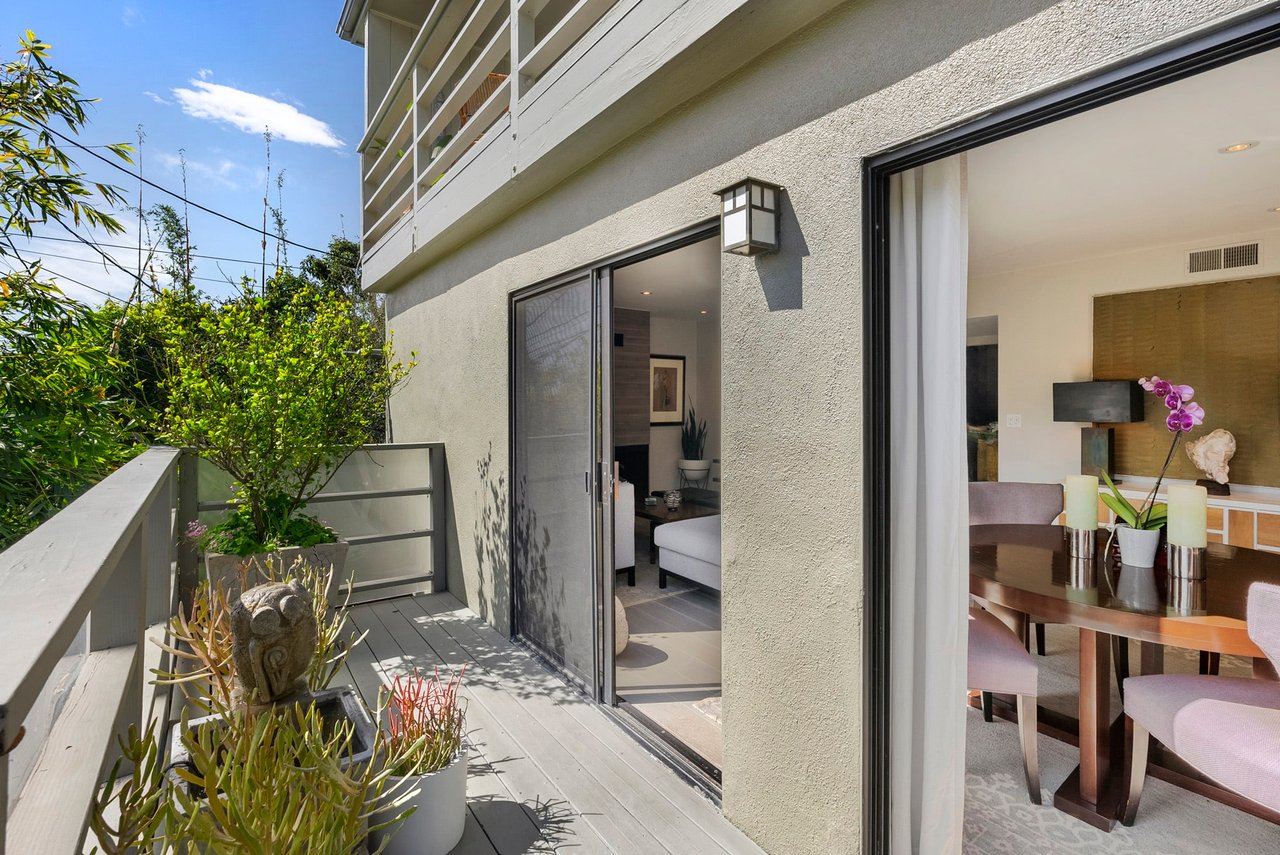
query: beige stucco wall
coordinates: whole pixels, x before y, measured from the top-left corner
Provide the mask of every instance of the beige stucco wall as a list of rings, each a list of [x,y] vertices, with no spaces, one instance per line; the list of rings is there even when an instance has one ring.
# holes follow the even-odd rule
[[[388,295],[389,321],[401,348],[417,350],[420,364],[393,404],[395,439],[446,441],[452,499],[450,588],[501,629],[507,629],[507,293],[715,215],[712,191],[748,173],[787,185],[789,201],[780,254],[753,259],[725,256],[722,261],[724,812],[767,850],[782,855],[854,852],[860,850],[861,658],[861,334],[860,158],[988,107],[1116,60],[1249,3],[1218,0],[1091,0],[960,4],[880,1],[849,4],[750,64],[745,71],[669,113],[663,120]]]

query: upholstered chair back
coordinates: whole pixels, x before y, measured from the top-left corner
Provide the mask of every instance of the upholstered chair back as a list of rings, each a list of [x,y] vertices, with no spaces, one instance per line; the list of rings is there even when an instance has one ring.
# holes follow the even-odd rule
[[[1248,593],[1247,612],[1248,634],[1276,668],[1280,671],[1280,585],[1256,582],[1250,586]]]
[[[969,487],[969,525],[1002,524],[1051,524],[1063,510],[1063,488],[1061,484],[1044,483],[995,482],[970,482]]]

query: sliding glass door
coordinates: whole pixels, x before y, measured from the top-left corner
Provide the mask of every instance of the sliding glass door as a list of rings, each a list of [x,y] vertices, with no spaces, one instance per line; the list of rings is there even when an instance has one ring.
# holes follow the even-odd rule
[[[601,423],[602,368],[600,357],[600,278],[586,275],[517,300],[513,309],[513,552],[514,614],[516,635],[556,665],[594,697],[603,694],[603,642],[613,627],[603,625],[601,603],[607,602],[599,556],[606,553],[598,544],[609,542],[602,509],[610,504],[608,486],[600,488],[606,469],[600,456],[601,434],[608,426]]]

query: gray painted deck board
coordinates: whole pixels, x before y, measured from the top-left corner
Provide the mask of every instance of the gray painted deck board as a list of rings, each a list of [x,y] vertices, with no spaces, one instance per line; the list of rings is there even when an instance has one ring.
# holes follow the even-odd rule
[[[464,694],[468,703],[468,728],[472,751],[468,787],[469,819],[466,833],[454,855],[502,855],[526,852],[667,853],[678,855],[761,852],[740,832],[726,821],[711,802],[686,784],[579,693],[565,684],[446,593],[397,598],[352,608],[352,622],[370,635],[353,652],[339,681],[351,680],[371,704],[380,685],[415,666],[422,668],[467,666]]]
[[[661,835],[668,851],[675,853],[761,853],[760,849],[726,819],[707,798],[677,777],[670,769],[650,754],[593,704],[555,676],[449,595],[422,596],[410,600],[445,628],[475,656],[498,660],[507,673],[525,689],[516,696],[531,706],[540,721],[565,713],[586,733],[594,770],[601,758],[610,758],[609,773],[617,775],[625,795],[650,831]],[[554,730],[566,741],[579,741],[584,737],[562,718]],[[600,780],[600,787],[610,787],[609,781]]]

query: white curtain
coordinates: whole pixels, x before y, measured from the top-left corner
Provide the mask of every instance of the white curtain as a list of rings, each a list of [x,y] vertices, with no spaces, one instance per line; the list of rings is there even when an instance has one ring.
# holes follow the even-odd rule
[[[942,855],[961,852],[963,819],[968,578],[965,345],[968,252],[966,162],[961,154],[892,177],[890,237],[891,269],[891,504],[890,639],[891,677],[891,851]]]

